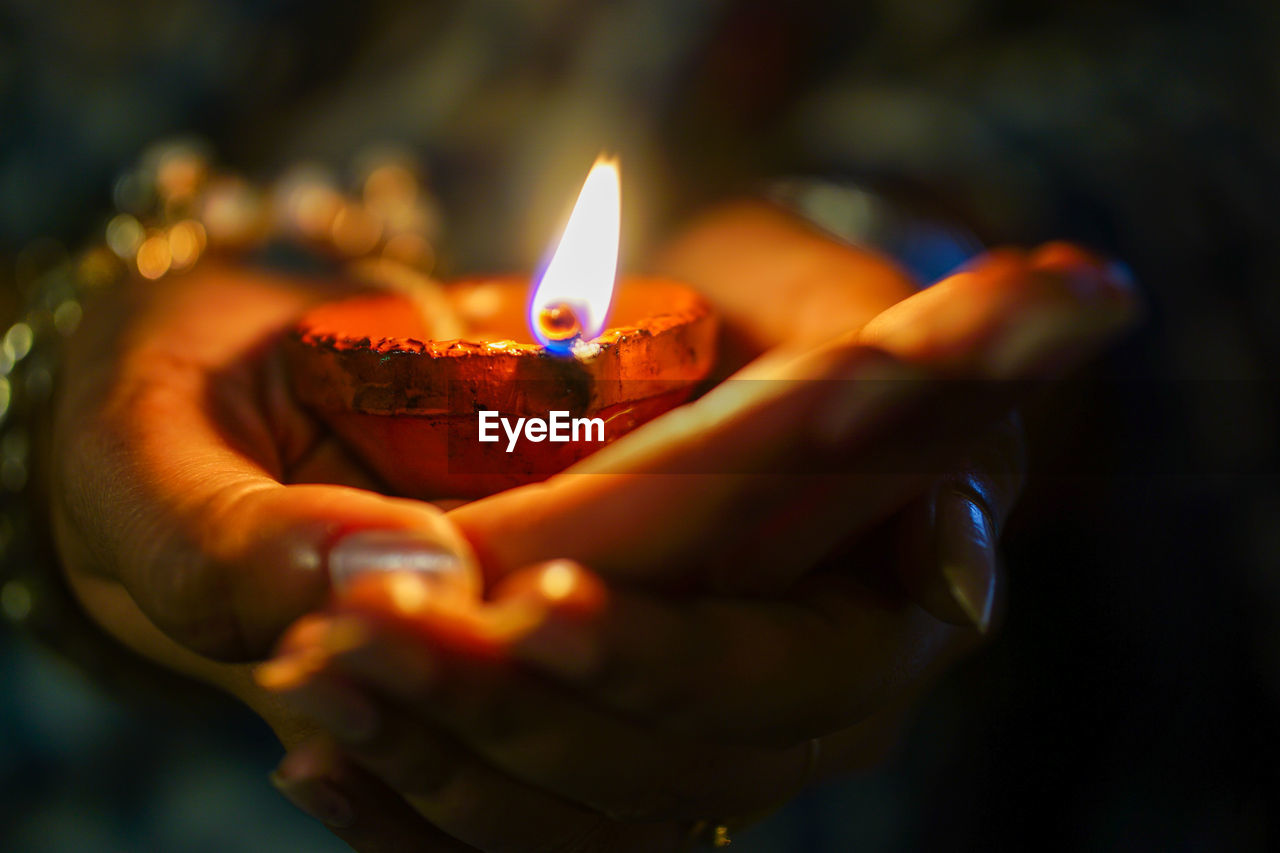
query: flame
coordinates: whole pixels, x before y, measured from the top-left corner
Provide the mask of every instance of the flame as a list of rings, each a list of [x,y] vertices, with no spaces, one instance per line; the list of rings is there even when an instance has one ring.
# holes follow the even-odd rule
[[[617,160],[600,155],[588,175],[553,256],[535,289],[530,304],[529,322],[534,334],[543,345],[564,351],[571,341],[554,341],[546,335],[540,318],[545,310],[566,306],[572,311],[579,325],[582,340],[594,338],[604,330],[617,273],[620,225],[620,179]]]

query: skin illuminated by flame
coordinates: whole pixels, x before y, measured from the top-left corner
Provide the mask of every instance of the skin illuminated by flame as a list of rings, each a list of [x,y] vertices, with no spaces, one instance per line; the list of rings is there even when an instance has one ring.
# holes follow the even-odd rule
[[[540,590],[545,597],[551,600],[557,600],[567,598],[574,589],[574,573],[568,565],[557,560],[546,566],[539,579]]]
[[[559,332],[561,324],[567,324],[566,315],[584,339],[594,338],[603,331],[613,293],[617,271],[620,224],[620,179],[616,161],[601,156],[590,171],[552,259],[536,288],[530,306],[530,326],[541,343],[551,346],[573,338],[574,332],[559,337],[548,332]],[[550,312],[556,315],[551,324],[543,322]]]

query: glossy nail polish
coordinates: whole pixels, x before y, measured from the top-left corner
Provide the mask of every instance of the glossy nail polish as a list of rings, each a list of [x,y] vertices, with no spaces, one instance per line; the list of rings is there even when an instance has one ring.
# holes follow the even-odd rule
[[[437,540],[411,530],[374,529],[356,532],[341,538],[331,546],[328,556],[328,565],[331,581],[335,589],[344,589],[358,576],[369,573],[404,572],[413,573],[423,578],[437,579],[444,583],[453,583],[465,576],[465,566],[459,555],[445,547]]]
[[[996,539],[993,527],[984,510],[968,496],[952,491],[944,491],[937,498],[935,522],[938,547],[937,552],[939,570],[955,602],[979,631],[984,633],[989,629],[995,598],[997,573],[996,556]]]

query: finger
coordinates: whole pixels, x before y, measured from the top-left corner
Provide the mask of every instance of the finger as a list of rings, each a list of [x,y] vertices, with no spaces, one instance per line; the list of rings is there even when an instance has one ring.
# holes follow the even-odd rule
[[[262,655],[287,624],[324,601],[332,573],[369,560],[419,566],[470,584],[473,559],[469,546],[435,507],[342,487],[314,485],[282,486],[272,471],[245,452],[245,444],[209,406],[201,372],[181,365],[144,370],[87,422],[61,421],[67,432],[58,443],[68,449],[56,462],[63,485],[55,508],[55,522],[69,572],[108,578],[121,584],[145,614],[162,631],[190,649],[218,659],[240,659]]]
[[[679,837],[679,828],[673,824],[647,824],[624,826],[599,814],[514,779],[488,765],[446,735],[388,704],[384,704],[378,734],[364,741],[343,744],[346,757],[396,793],[395,797],[410,805],[420,819],[481,850],[498,852],[542,849],[595,851],[671,849]]]
[[[393,853],[410,849],[427,853],[464,853],[475,849],[442,832],[411,807],[398,793],[372,774],[343,757],[337,744],[329,736],[319,735],[291,749],[271,775],[271,783],[301,811],[319,820],[359,853]]]
[[[331,672],[389,698],[417,717],[444,728],[465,747],[510,776],[611,817],[632,820],[691,819],[708,814],[751,813],[774,803],[798,787],[806,756],[804,748],[761,749],[700,743],[662,736],[593,709],[561,691],[511,668],[500,658],[472,653],[452,635],[457,623],[436,622],[429,606],[398,627],[365,619],[368,640],[334,654]],[[387,663],[415,657],[424,662],[410,667],[411,678]],[[492,614],[491,628],[512,620],[512,613]],[[328,695],[316,695],[327,710],[337,706]],[[340,633],[349,629],[341,619],[331,626]]]
[[[426,691],[423,666],[414,664],[407,679],[389,664],[425,654],[419,643],[397,644],[362,622],[359,631],[370,641],[356,643],[352,634],[353,616],[327,622],[332,630],[317,638],[317,644],[305,644],[293,634],[285,641],[292,655],[260,668],[259,681],[334,735],[351,758],[403,796],[418,813],[453,836],[486,850],[526,850],[535,838],[549,849],[648,849],[661,839],[674,840],[675,827],[650,824],[624,829],[598,812],[554,795],[539,784],[531,786],[487,763],[424,719],[421,708]],[[281,677],[287,662],[297,663],[299,654],[313,658],[307,666],[296,666],[289,678]],[[484,719],[494,720],[499,709],[485,707]],[[470,729],[491,729],[491,723],[470,723]],[[353,710],[358,708],[361,724],[353,728]],[[509,708],[508,716],[524,714],[523,708]],[[573,767],[561,765],[561,774],[573,773]],[[473,698],[468,700],[475,710],[482,704]],[[338,661],[330,661],[330,648]]]
[[[703,398],[644,427],[643,441],[621,440],[545,483],[513,490],[457,508],[449,515],[476,545],[490,581],[528,564],[563,556],[590,564],[611,579],[658,584],[686,584],[717,592],[766,592],[786,586],[838,541],[877,524],[921,490],[931,474],[949,468],[981,425],[997,417],[1009,404],[992,396],[950,404],[949,417],[937,418],[939,388],[920,379],[920,373],[870,349],[853,347],[823,352],[801,366],[785,365],[779,369],[804,371],[722,384]],[[807,535],[783,535],[800,522]]]
[[[1127,288],[1093,267],[1072,268],[1071,274],[1030,267],[1022,256],[999,254],[902,302],[872,320],[855,338],[796,359],[774,358],[750,371],[751,382],[723,384],[696,402],[663,416],[546,483],[515,489],[459,508],[450,514],[472,541],[486,544],[481,557],[491,578],[533,563],[565,556],[590,565],[608,577],[659,582],[663,568],[675,576],[685,571],[663,556],[681,552],[707,567],[726,568],[702,543],[742,541],[741,533],[786,511],[782,499],[819,486],[832,491],[809,500],[803,509],[810,535],[786,540],[789,553],[769,549],[780,537],[745,537],[758,558],[751,571],[737,571],[743,589],[767,588],[789,582],[811,553],[831,546],[829,538],[877,525],[922,490],[929,476],[955,467],[984,427],[1001,417],[1026,389],[1012,382],[933,383],[921,380],[934,372],[1000,379],[1034,377],[1101,344],[1132,316],[1134,300]],[[808,472],[824,459],[837,471],[906,473],[918,475],[865,480],[781,482],[757,475]],[[828,496],[862,500],[848,508]],[[866,348],[876,347],[892,354],[888,360]]]
[[[1113,265],[1107,265],[1063,244],[1051,244],[1030,255],[1014,250],[997,250],[984,255],[964,269],[873,317],[858,333],[859,341],[882,348],[912,362],[964,376],[1000,379],[1049,377],[1086,357],[1134,321],[1140,304],[1131,282]]]
[[[529,569],[505,581],[499,595],[533,601],[546,615],[510,638],[510,656],[569,685],[599,705],[679,734],[722,741],[782,746],[843,729],[871,715],[972,639],[973,633],[941,623],[901,596],[871,588],[849,572],[813,574],[779,600],[666,597],[604,585],[583,568],[561,561]]]
[[[816,345],[855,328],[918,289],[907,273],[879,254],[859,250],[832,239],[806,222],[770,203],[738,201],[718,208],[696,220],[660,253],[659,270],[694,285],[714,303],[724,326],[720,367],[726,373],[767,349],[788,344]]]
[[[998,542],[1004,523],[1022,487],[1025,465],[1022,431],[1018,419],[1012,415],[992,429],[958,470],[944,477],[901,512],[893,524],[899,557],[895,573],[915,601],[939,619],[958,625],[973,626],[984,634],[989,630],[995,609],[998,589]]]
[[[1100,273],[1121,284],[1131,291],[1136,290],[1136,286],[1131,269],[1123,262],[1108,259],[1074,244],[1062,241],[1053,241],[1037,247],[1030,255],[1029,261],[1032,266],[1041,269],[1069,273],[1084,271],[1085,275]]]

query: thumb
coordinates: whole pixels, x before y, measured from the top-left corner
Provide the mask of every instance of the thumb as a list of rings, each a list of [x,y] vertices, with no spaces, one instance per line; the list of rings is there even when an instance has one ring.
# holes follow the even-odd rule
[[[480,585],[471,548],[438,508],[425,503],[391,498],[341,485],[283,485],[181,416],[169,419],[134,418],[131,433],[99,429],[75,442],[60,467],[53,514],[60,555],[77,592],[108,587],[99,601],[84,600],[92,615],[118,635],[130,633],[122,622],[137,617],[119,603],[118,587],[159,630],[190,650],[218,660],[244,660],[263,656],[288,624],[324,603],[332,587],[363,571],[397,568],[419,571],[472,591]]]
[[[137,281],[101,297],[69,344],[55,396],[49,458],[51,512],[59,557],[78,597],[98,623],[138,651],[167,664],[169,652],[193,652],[223,661],[262,657],[289,622],[324,603],[333,581],[360,570],[395,563],[472,584],[470,549],[435,507],[332,484],[332,476],[356,481],[357,466],[343,464],[291,398],[272,349],[276,337],[313,295],[308,284],[257,270],[213,263],[162,286]],[[327,478],[324,485],[282,485],[304,476]]]

